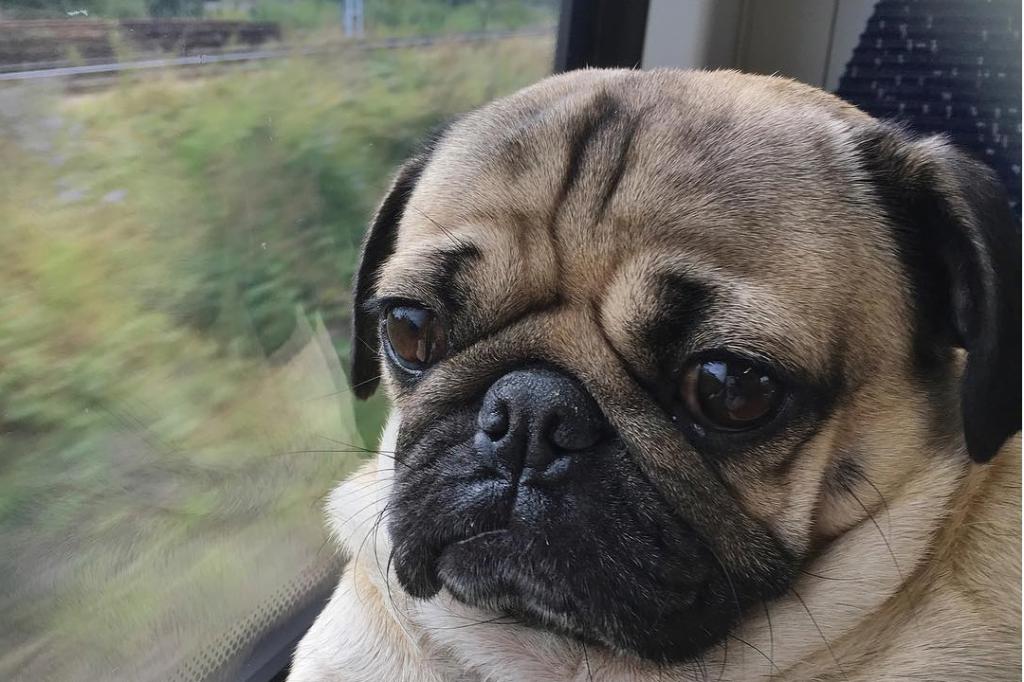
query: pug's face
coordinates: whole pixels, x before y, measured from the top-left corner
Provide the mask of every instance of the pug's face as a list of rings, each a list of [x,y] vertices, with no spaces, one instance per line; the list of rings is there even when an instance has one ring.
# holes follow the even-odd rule
[[[446,588],[456,599],[562,634],[653,660],[686,660],[721,640],[746,612],[783,593],[808,557],[864,517],[864,486],[885,492],[934,453],[954,457],[964,441],[975,460],[986,460],[1019,425],[1020,395],[995,377],[1020,373],[1020,240],[1004,200],[984,169],[935,140],[915,140],[818,91],[786,81],[728,73],[589,71],[551,79],[464,117],[403,169],[373,224],[357,281],[353,378],[358,394],[369,395],[381,374],[401,420],[388,518],[394,568],[405,591],[425,599]]]

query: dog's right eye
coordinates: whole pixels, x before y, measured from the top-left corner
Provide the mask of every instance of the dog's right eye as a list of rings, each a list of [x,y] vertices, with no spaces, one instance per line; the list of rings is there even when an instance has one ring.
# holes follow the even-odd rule
[[[776,412],[784,396],[783,391],[772,374],[761,366],[738,358],[730,358],[692,363],[683,375],[682,397],[687,409],[697,422],[704,426],[721,431],[742,431],[757,427],[769,420]]]
[[[395,362],[405,369],[412,371],[421,371],[443,358],[447,351],[447,337],[442,323],[434,313],[426,308],[416,306],[404,305],[390,308],[386,313],[384,327],[388,347]]]

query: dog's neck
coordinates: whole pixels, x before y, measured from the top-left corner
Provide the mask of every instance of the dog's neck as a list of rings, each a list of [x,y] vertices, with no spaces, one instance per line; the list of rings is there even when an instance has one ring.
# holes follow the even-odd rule
[[[386,525],[397,421],[392,418],[382,438],[380,456],[332,494],[328,510],[334,535],[352,556],[346,575],[356,599],[353,608],[369,599],[389,623],[376,625],[382,632],[357,638],[368,647],[366,654],[378,666],[386,658],[394,663],[393,680],[498,680],[735,679],[750,680],[777,678],[811,663],[819,673],[833,669],[837,679],[855,679],[843,665],[852,656],[847,650],[849,635],[873,622],[887,602],[929,580],[929,562],[944,541],[940,530],[948,516],[967,505],[956,498],[967,497],[985,472],[979,467],[966,467],[963,453],[947,453],[908,479],[880,514],[870,515],[830,543],[802,572],[787,594],[754,610],[724,643],[699,660],[670,669],[510,622],[453,600],[445,591],[427,601],[410,599],[398,585],[389,563],[390,547]],[[379,647],[394,647],[387,657],[380,655]],[[387,645],[373,639],[384,637]]]

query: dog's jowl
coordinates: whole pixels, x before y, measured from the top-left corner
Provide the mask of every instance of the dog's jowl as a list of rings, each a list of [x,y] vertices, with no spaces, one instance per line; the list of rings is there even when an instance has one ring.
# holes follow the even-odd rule
[[[752,680],[1009,679],[1020,674],[1020,498],[1021,230],[989,170],[937,137],[921,138],[869,117],[830,95],[784,79],[715,72],[587,70],[549,79],[457,120],[401,168],[368,233],[355,287],[352,386],[364,398],[383,385],[394,405],[378,458],[331,496],[329,523],[352,558],[330,603],[298,648],[293,680]]]

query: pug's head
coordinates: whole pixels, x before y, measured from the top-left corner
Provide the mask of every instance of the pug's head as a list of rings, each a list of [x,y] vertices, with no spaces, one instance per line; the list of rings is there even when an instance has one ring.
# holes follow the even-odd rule
[[[916,139],[819,91],[781,79],[718,73],[592,71],[552,78],[461,118],[401,169],[368,234],[355,288],[353,382],[360,397],[371,395],[381,377],[400,419],[388,520],[396,575],[410,595],[428,599],[444,588],[457,599],[568,636],[661,662],[690,658],[722,639],[747,611],[784,592],[803,563],[868,513],[856,493],[868,485],[882,492],[934,458],[986,462],[1020,425],[1020,230],[990,172],[936,138]]]

